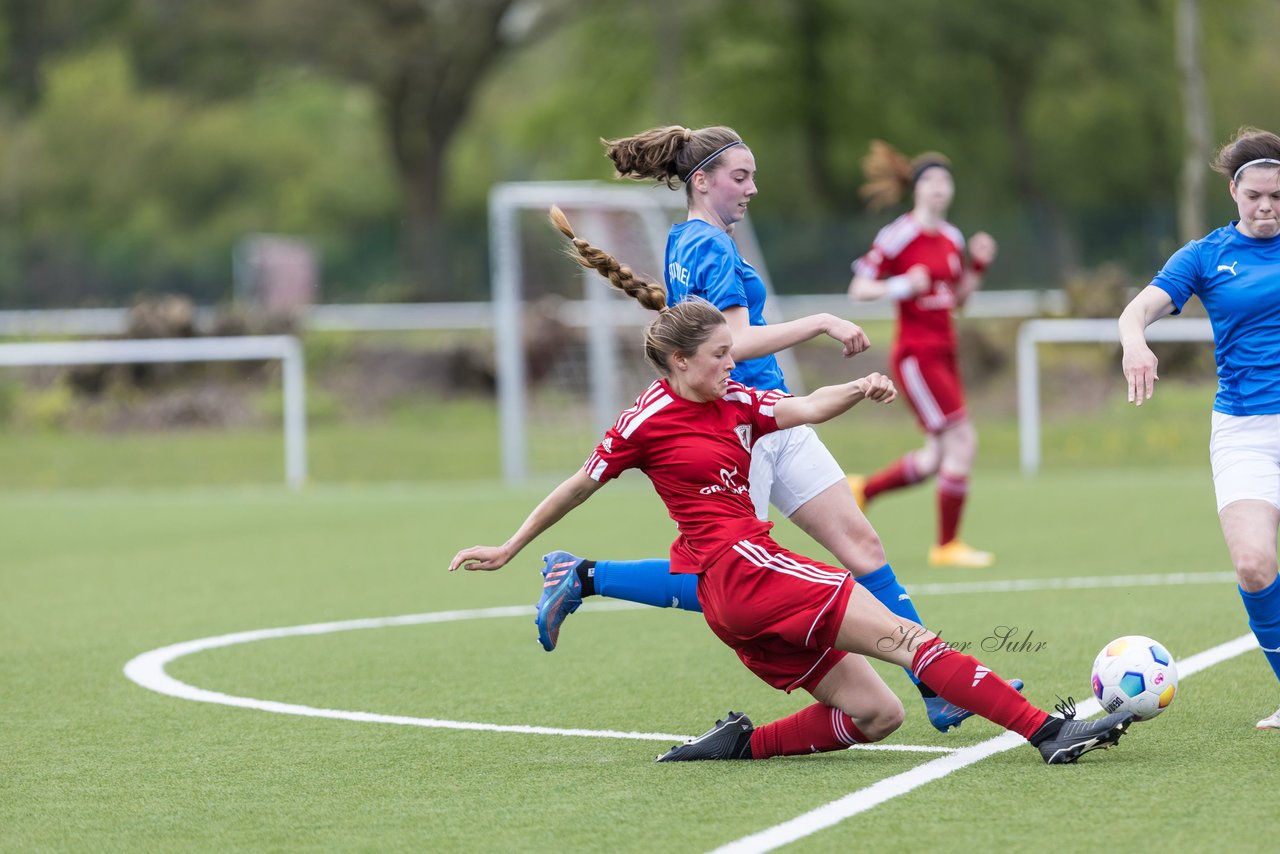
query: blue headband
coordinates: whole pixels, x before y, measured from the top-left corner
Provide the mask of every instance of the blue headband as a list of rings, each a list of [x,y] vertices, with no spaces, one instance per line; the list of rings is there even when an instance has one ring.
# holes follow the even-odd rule
[[[705,168],[725,151],[733,147],[744,144],[742,140],[737,140],[724,145],[715,150],[704,159],[681,179],[687,183],[692,176],[697,172]]]

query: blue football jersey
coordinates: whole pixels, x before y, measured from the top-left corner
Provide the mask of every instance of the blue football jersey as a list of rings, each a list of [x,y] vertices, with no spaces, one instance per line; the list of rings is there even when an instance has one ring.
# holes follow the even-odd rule
[[[674,305],[690,295],[705,299],[721,310],[741,306],[747,308],[750,326],[765,326],[763,311],[766,294],[764,283],[751,265],[743,259],[730,235],[721,229],[702,220],[689,220],[671,227],[666,248],[666,283],[670,304]],[[788,391],[776,357],[771,354],[738,362],[732,374],[733,379],[747,386],[763,389]]]
[[[1215,354],[1219,384],[1214,410],[1231,415],[1280,414],[1280,236],[1264,239],[1253,238],[1239,232],[1233,222],[1179,248],[1150,283],[1169,293],[1177,314],[1193,293],[1201,300],[1210,319],[1215,339]]]

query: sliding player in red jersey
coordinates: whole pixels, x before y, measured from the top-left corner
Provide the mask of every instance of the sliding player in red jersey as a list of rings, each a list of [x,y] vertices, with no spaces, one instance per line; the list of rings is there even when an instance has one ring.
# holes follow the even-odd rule
[[[932,566],[985,567],[994,563],[993,554],[970,547],[958,536],[977,447],[977,434],[967,410],[957,359],[957,341],[952,315],[980,285],[983,272],[996,256],[996,243],[987,233],[976,233],[967,246],[962,233],[945,219],[955,192],[948,159],[936,153],[925,153],[910,161],[889,145],[876,140],[862,163],[868,179],[861,192],[873,209],[894,204],[910,189],[914,208],[880,230],[869,252],[854,263],[849,293],[854,300],[893,298],[898,304],[898,325],[891,355],[894,375],[927,438],[923,447],[908,453],[867,479],[851,474],[849,481],[862,508],[881,494],[937,477],[938,534],[936,543],[928,553]]]
[[[818,702],[788,717],[757,728],[744,714],[732,712],[704,735],[671,749],[657,760],[752,759],[837,750],[887,737],[903,722],[903,705],[863,656],[908,668],[938,695],[1027,738],[1050,765],[1073,762],[1084,752],[1116,743],[1133,719],[1129,713],[1115,713],[1093,722],[1054,717],[1030,704],[1014,687],[971,656],[959,652],[919,624],[893,614],[848,572],[785,549],[770,536],[772,523],[756,517],[748,480],[752,447],[762,436],[798,425],[824,423],[866,399],[888,403],[897,395],[892,383],[878,373],[796,398],[780,390],[759,390],[731,381],[733,336],[722,313],[696,296],[668,308],[663,287],[637,278],[607,254],[575,238],[576,251],[620,289],[659,314],[646,331],[645,357],[662,374],[618,420],[582,467],[548,495],[501,547],[476,546],[458,551],[448,569],[497,570],[514,558],[522,548],[627,469],[638,468],[648,476],[680,531],[671,549],[671,572],[696,576],[704,617],[715,634],[761,679],[781,690],[806,689]],[[557,226],[572,237],[569,223],[559,214]]]

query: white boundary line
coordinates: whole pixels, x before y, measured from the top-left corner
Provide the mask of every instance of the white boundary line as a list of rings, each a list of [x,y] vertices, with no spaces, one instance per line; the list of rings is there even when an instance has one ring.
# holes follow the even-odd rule
[[[189,685],[169,675],[165,668],[176,659],[207,650],[283,637],[310,636],[345,631],[482,619],[532,616],[531,606],[509,606],[494,608],[439,612],[314,624],[248,631],[178,643],[141,654],[128,662],[124,668],[125,675],[138,685],[161,694],[191,701],[212,703],[275,713],[362,722],[464,730],[527,734],[681,742],[691,737],[677,734],[512,725],[413,717],[315,707],[226,694]],[[953,748],[920,745],[856,745],[860,749],[871,749],[926,753],[951,753]],[[592,603],[588,610],[620,610],[644,607],[630,603]]]
[[[967,582],[914,584],[908,586],[911,594],[943,595],[992,592],[1013,592],[1155,586],[1171,586],[1195,584],[1212,584],[1236,580],[1235,572],[1230,571],[1212,572],[1072,577],[1039,579],[975,581]]]
[[[416,614],[255,630],[188,641],[146,652],[130,660],[124,667],[125,675],[140,686],[158,693],[183,699],[299,716],[439,728],[532,734],[681,742],[689,737],[684,735],[496,724],[412,717],[322,708],[231,695],[199,688],[177,680],[165,672],[166,665],[178,659],[201,651],[277,638],[326,634],[335,632],[491,618],[531,617],[534,609],[527,605]],[[618,608],[603,602],[592,610],[613,610]]]
[[[931,761],[857,791],[781,824],[745,837],[716,849],[712,854],[754,854],[768,852],[813,834],[983,759],[1026,743],[1022,737],[1011,731],[999,736]],[[1248,634],[1179,661],[1178,666],[1180,679],[1256,648],[1258,644],[1253,635]],[[1078,717],[1085,718],[1102,711],[1097,701],[1091,698],[1078,707]]]
[[[146,652],[129,661],[124,668],[125,675],[141,687],[176,698],[300,716],[463,730],[659,741],[684,741],[685,735],[511,725],[424,718],[322,708],[237,696],[203,689],[178,681],[165,671],[166,666],[177,659],[211,649],[284,637],[315,635],[344,631],[492,618],[528,617],[532,609],[527,605],[439,612],[255,630],[188,641]],[[1233,573],[1182,573],[1157,575],[1100,576],[1059,579],[1037,579],[914,585],[914,590],[932,595],[1175,584],[1215,583],[1234,578]],[[956,749],[922,745],[871,744],[855,746],[851,749],[954,754]],[[585,605],[584,611],[627,610],[647,607],[631,603],[609,601]],[[957,752],[973,751],[974,746]]]

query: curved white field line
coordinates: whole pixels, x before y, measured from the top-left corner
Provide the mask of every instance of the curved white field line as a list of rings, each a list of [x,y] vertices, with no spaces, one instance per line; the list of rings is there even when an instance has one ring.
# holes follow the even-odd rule
[[[483,609],[438,612],[254,630],[188,641],[146,652],[129,661],[124,668],[125,675],[138,685],[161,694],[198,702],[205,702],[283,714],[366,722],[462,730],[676,742],[682,742],[691,736],[675,734],[514,725],[426,718],[323,708],[232,695],[191,686],[169,675],[165,669],[168,664],[180,658],[207,650],[277,638],[325,634],[346,631],[479,619],[531,616],[531,607],[526,605]],[[951,748],[908,745],[868,745],[863,747],[913,752],[950,753]],[[592,603],[590,610],[619,610],[644,607],[627,603]]]
[[[195,687],[170,676],[165,669],[168,664],[180,658],[207,650],[277,638],[325,634],[337,632],[491,618],[532,617],[531,605],[448,611],[254,630],[182,642],[144,653],[130,660],[124,667],[125,675],[140,686],[161,694],[198,702],[205,702],[300,716],[463,730],[680,742],[688,735],[514,725],[423,718],[323,708],[231,695]],[[636,607],[627,603],[593,603],[593,610],[615,610]]]
[[[183,657],[211,649],[278,638],[466,620],[531,616],[530,605],[403,615],[247,631],[179,643],[146,652],[129,661],[123,669],[126,676],[141,687],[176,698],[301,716],[463,730],[662,741],[685,741],[686,735],[512,725],[412,717],[314,707],[232,695],[195,687],[172,677],[164,670],[169,663]],[[1230,573],[1187,573],[1139,576],[1112,576],[913,585],[915,591],[936,595],[1164,584],[1216,583],[1234,576]],[[855,746],[862,750],[890,750],[930,753],[955,753],[953,748],[911,745],[876,744]],[[584,605],[583,611],[622,610],[647,607],[625,602],[601,602]]]

